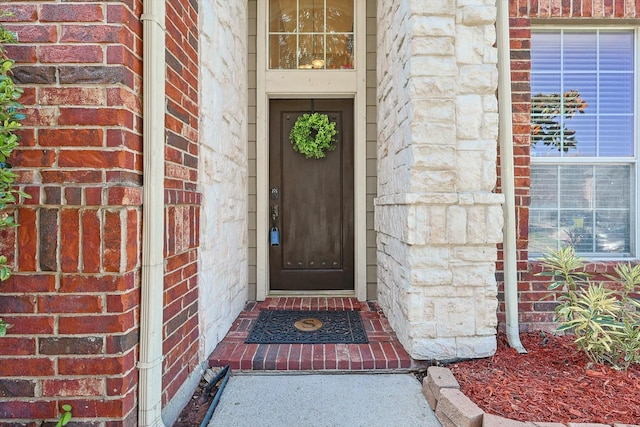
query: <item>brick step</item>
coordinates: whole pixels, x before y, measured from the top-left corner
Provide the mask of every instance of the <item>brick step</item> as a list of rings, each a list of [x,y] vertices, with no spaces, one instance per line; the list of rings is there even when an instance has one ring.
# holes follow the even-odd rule
[[[229,365],[232,370],[249,371],[366,371],[377,370],[408,371],[416,368],[416,364],[399,343],[384,314],[375,302],[361,303],[352,298],[270,298],[262,302],[249,302],[233,324],[227,335],[218,345],[209,358],[209,365],[214,368]],[[369,344],[245,344],[244,342],[260,310],[271,309],[306,310],[359,310],[369,340]]]

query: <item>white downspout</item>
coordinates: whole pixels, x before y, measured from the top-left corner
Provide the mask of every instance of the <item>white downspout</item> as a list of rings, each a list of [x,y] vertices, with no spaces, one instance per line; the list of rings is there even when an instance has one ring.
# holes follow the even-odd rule
[[[140,355],[138,364],[139,374],[139,397],[138,426],[164,426],[161,416],[162,406],[162,365],[163,291],[164,269],[163,263],[164,209],[164,152],[165,130],[165,29],[166,8],[165,0],[144,0],[142,20],[143,24],[143,201],[142,224],[142,291],[140,309]]]
[[[515,195],[512,122],[512,105],[510,57],[509,22],[508,4],[507,0],[497,0],[497,14],[496,27],[499,77],[498,84],[499,112],[499,130],[502,192],[505,196],[504,213],[504,240],[503,245],[505,310],[506,314],[506,333],[510,346],[520,353],[527,353],[520,340],[518,321],[518,314],[516,236]]]

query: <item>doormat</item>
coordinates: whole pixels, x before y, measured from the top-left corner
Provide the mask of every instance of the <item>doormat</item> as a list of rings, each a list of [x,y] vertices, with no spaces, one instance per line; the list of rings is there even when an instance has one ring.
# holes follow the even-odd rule
[[[358,311],[303,311],[281,310],[262,310],[259,314],[255,324],[244,343],[261,344],[282,344],[305,343],[311,344],[330,343],[369,343]]]

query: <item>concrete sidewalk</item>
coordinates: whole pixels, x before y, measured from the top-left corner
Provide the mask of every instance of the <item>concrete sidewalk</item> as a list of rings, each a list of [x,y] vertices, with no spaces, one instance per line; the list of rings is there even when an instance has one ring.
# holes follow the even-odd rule
[[[208,427],[359,427],[437,427],[441,426],[423,395],[419,381],[412,374],[245,374],[232,376],[224,390]]]

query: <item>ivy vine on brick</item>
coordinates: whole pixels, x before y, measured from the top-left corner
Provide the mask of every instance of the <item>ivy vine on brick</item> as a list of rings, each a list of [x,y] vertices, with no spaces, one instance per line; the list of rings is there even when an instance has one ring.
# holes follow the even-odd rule
[[[16,226],[11,206],[15,204],[20,196],[27,197],[29,196],[13,186],[18,175],[11,170],[9,159],[10,155],[18,145],[18,136],[16,132],[21,126],[19,121],[26,117],[20,110],[22,106],[18,101],[23,92],[21,88],[16,86],[12,77],[12,69],[15,62],[7,56],[5,44],[17,42],[15,34],[7,30],[4,26],[0,25],[0,230]],[[0,254],[0,281],[6,281],[11,276],[11,268],[5,255]],[[0,336],[4,336],[9,325],[0,318]],[[1,12],[0,16],[7,16]]]

